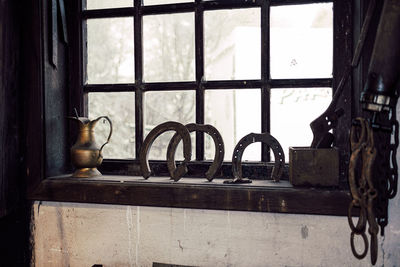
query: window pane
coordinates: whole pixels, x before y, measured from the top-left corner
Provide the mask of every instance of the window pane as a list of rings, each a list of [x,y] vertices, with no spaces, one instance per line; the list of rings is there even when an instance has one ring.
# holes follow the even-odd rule
[[[285,160],[288,161],[288,146],[310,146],[313,136],[312,132],[310,128],[310,123],[324,112],[329,105],[332,99],[332,88],[299,88],[295,89],[271,89],[271,134],[280,142],[285,154]]]
[[[180,81],[187,81],[195,79],[195,67],[194,28],[194,13],[182,13],[178,14],[147,16],[143,17],[143,37],[144,41],[143,45],[144,53],[144,80],[147,82]]]
[[[164,92],[156,91],[154,92],[146,92],[144,95],[144,113],[145,137],[153,128],[162,123],[168,121],[176,121],[183,124],[194,123],[195,121],[195,91],[172,91]],[[149,159],[158,160],[165,160],[168,145],[171,138],[175,133],[174,131],[169,131],[159,136],[152,145],[149,155]],[[176,159],[183,159],[182,144],[177,147],[177,152],[175,156]],[[195,145],[194,132],[192,135],[192,160],[195,156]]]
[[[87,83],[91,84],[120,83],[127,83],[134,82],[134,53],[133,30],[133,18],[113,18],[111,19],[95,19],[87,20]]]
[[[205,93],[205,123],[212,125],[220,132],[223,138],[225,147],[225,160],[231,161],[234,148],[240,139],[251,132],[257,133],[261,133],[261,91],[258,89],[247,89],[245,90],[207,90]],[[246,148],[242,160],[261,160],[261,143],[255,143]],[[213,159],[215,152],[214,143],[211,137],[205,134],[205,155],[206,159]]]
[[[261,33],[260,26],[260,8],[252,8],[250,9],[224,10],[212,11],[206,11],[204,15],[205,73],[206,80],[222,80],[245,79],[260,79],[261,58],[260,37]]]
[[[135,157],[135,96],[133,92],[121,92],[117,93],[89,93],[88,96],[89,107],[88,105],[90,119],[95,119],[100,116],[108,116],[112,122],[113,126],[113,132],[111,138],[110,143],[105,146],[103,150],[103,154],[104,158],[126,159]],[[97,143],[100,145],[103,144],[108,136],[109,131],[109,127],[108,123],[103,123],[102,119],[97,124],[95,130]]]
[[[167,4],[184,3],[189,2],[193,2],[193,0],[144,0],[144,5],[156,5]]]
[[[270,20],[271,29],[270,36],[271,78],[325,78],[332,77],[333,43],[333,18],[332,3],[324,3],[322,4],[315,4],[288,6],[271,7]]]
[[[134,0],[86,0],[86,9],[99,9],[112,8],[129,7],[133,7],[133,4]]]

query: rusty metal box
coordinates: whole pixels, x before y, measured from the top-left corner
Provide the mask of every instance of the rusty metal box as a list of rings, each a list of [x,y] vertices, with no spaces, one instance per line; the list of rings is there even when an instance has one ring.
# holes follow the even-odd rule
[[[289,147],[289,177],[290,181],[293,186],[312,186],[319,187],[337,186],[339,179],[339,156],[338,149],[334,148],[320,149],[316,149],[308,147]]]

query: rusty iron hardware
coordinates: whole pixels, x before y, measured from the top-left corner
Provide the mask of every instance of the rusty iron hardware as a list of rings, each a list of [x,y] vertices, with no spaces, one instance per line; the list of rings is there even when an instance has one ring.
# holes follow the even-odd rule
[[[145,179],[149,178],[151,174],[150,168],[148,160],[148,155],[151,147],[156,138],[164,132],[172,130],[176,132],[182,138],[183,142],[183,148],[184,160],[181,165],[174,169],[172,173],[170,173],[171,177],[176,181],[177,181],[188,171],[187,167],[187,163],[190,161],[192,152],[190,133],[186,127],[180,123],[172,121],[168,121],[157,126],[153,129],[150,132],[146,137],[141,147],[139,158],[142,174]]]
[[[275,163],[273,168],[271,177],[275,182],[279,182],[283,172],[285,162],[285,158],[283,150],[280,144],[273,136],[266,132],[261,134],[251,133],[243,137],[238,143],[235,147],[232,157],[232,164],[233,180],[228,180],[223,182],[228,184],[235,183],[246,183],[251,182],[251,180],[243,178],[242,169],[242,159],[243,153],[247,146],[253,143],[257,142],[261,142],[267,144],[272,150],[274,154],[275,159]]]
[[[368,111],[367,115],[370,119],[371,126],[374,131],[378,156],[374,165],[377,170],[375,174],[379,177],[376,182],[378,193],[375,210],[378,222],[381,228],[381,235],[384,236],[384,229],[388,223],[388,207],[389,199],[393,198],[397,192],[398,178],[398,168],[396,160],[396,152],[399,145],[399,124],[396,118],[396,106],[399,94],[399,88],[398,77],[400,72],[400,68],[398,62],[400,58],[400,53],[396,47],[400,40],[400,35],[397,29],[400,27],[400,2],[393,0],[385,0],[383,6],[375,39],[374,46],[368,71],[368,78],[360,98],[363,109]],[[376,0],[371,0],[369,6],[364,24],[368,24],[373,12]],[[366,32],[363,25],[362,33]],[[392,142],[391,133],[393,137],[394,142]]]
[[[349,168],[349,182],[353,200],[349,207],[349,224],[352,230],[351,239],[351,246],[353,254],[358,258],[364,258],[368,250],[367,244],[362,254],[358,254],[354,248],[354,235],[361,235],[366,245],[367,238],[365,232],[367,221],[369,225],[368,231],[371,236],[371,263],[375,265],[377,257],[377,236],[380,225],[381,235],[384,236],[384,229],[388,223],[388,209],[389,199],[396,195],[398,183],[398,168],[396,160],[396,152],[399,145],[399,124],[396,118],[396,106],[399,94],[399,79],[400,67],[398,63],[400,56],[400,52],[397,47],[400,40],[400,35],[398,30],[400,26],[400,2],[395,0],[384,0],[368,71],[367,81],[361,94],[360,101],[364,110],[369,111],[365,114],[369,119],[357,118],[353,124],[351,137],[352,153]],[[351,214],[353,207],[360,208],[360,217],[356,227],[351,220]],[[361,177],[356,181],[355,172],[361,153]],[[362,129],[357,143],[355,140],[354,133],[357,127]],[[367,16],[374,8],[375,0],[370,2]],[[378,142],[374,145],[374,139]],[[375,177],[373,182],[371,176]],[[392,133],[394,137],[392,142]]]
[[[200,124],[190,123],[185,126],[189,132],[199,131],[204,132],[210,135],[214,141],[215,147],[215,153],[214,160],[210,167],[206,173],[207,180],[211,182],[214,178],[216,174],[220,169],[223,161],[225,152],[224,147],[224,143],[221,135],[218,130],[214,127],[210,125],[204,125]],[[168,146],[167,153],[167,163],[168,169],[170,174],[175,172],[176,168],[175,159],[175,155],[176,149],[178,145],[182,138],[177,132],[171,139]],[[177,176],[173,180],[177,181],[181,178]]]
[[[350,141],[352,154],[350,158],[349,169],[349,181],[350,191],[353,198],[348,209],[348,221],[352,232],[350,237],[351,249],[356,258],[361,259],[365,257],[368,251],[368,239],[365,230],[368,222],[368,232],[371,236],[370,245],[371,264],[375,265],[378,251],[377,236],[379,229],[374,210],[374,202],[378,195],[378,191],[374,188],[372,168],[377,154],[374,142],[374,136],[372,128],[366,119],[360,117],[355,119],[360,126],[361,130],[357,132],[358,125],[352,125]],[[354,245],[354,240],[357,235],[361,236],[364,242],[364,249],[361,254],[357,252]],[[358,222],[355,226],[352,217],[354,207],[360,209]],[[356,177],[356,166],[361,160],[361,173],[359,177]]]
[[[361,53],[363,49],[368,31],[369,30],[371,21],[376,4],[376,0],[371,0],[363,24],[352,61],[350,66],[347,66],[335,92],[331,102],[327,109],[318,117],[310,123],[310,127],[313,133],[313,138],[311,148],[329,148],[333,146],[334,136],[330,131],[337,127],[338,120],[344,113],[343,109],[337,109],[336,107],[344,88],[344,86],[351,74],[353,68],[355,68],[359,63],[361,57]]]
[[[398,30],[400,26],[400,5],[399,1],[393,0],[385,0],[383,4],[369,67],[367,80],[360,98],[364,110],[370,111],[368,115],[372,117],[372,125],[375,131],[375,136],[377,141],[378,154],[375,166],[377,179],[376,183],[379,194],[377,198],[375,211],[377,216],[378,222],[381,228],[381,235],[384,235],[384,229],[388,223],[388,209],[389,199],[393,198],[397,194],[398,178],[398,168],[396,160],[396,152],[399,145],[399,124],[396,118],[396,106],[399,94],[399,79],[400,67],[398,63],[400,59],[400,52],[397,45],[400,41],[400,34]]]

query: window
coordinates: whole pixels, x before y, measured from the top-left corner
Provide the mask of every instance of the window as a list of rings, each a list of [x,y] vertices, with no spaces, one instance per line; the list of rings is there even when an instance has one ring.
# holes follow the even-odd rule
[[[32,31],[35,35],[32,55],[29,60],[34,68],[27,104],[29,110],[27,170],[31,199],[159,206],[345,215],[349,194],[346,188],[346,160],[348,156],[348,133],[352,112],[351,83],[346,84],[341,103],[346,111],[335,133],[335,141],[341,152],[340,187],[331,189],[292,188],[287,181],[266,187],[264,181],[270,176],[273,159],[267,146],[256,144],[249,146],[243,167],[244,176],[255,179],[252,185],[221,185],[220,181],[205,184],[205,179],[186,183],[148,182],[133,176],[141,174],[137,158],[144,137],[156,125],[166,120],[213,124],[222,134],[227,148],[225,160],[219,178],[231,177],[230,151],[238,140],[247,133],[269,131],[286,147],[290,145],[310,145],[311,135],[296,142],[293,138],[305,135],[285,136],[297,122],[305,131],[309,129],[308,123],[299,121],[313,119],[321,113],[329,101],[351,56],[352,30],[351,4],[346,1],[276,0],[195,1],[171,2],[129,0],[111,1],[78,0],[65,2],[70,43],[65,46],[59,32],[56,42],[49,25],[56,21],[48,15],[51,3],[43,2],[33,7]],[[109,115],[115,126],[113,138],[114,144],[105,146],[105,159],[101,168],[102,173],[113,175],[91,179],[73,179],[64,174],[71,172],[69,149],[75,141],[76,129],[65,121],[76,106],[80,114],[91,116]],[[189,167],[189,176],[202,177],[210,164],[214,147],[206,135],[197,133],[192,136],[194,158]],[[169,138],[161,136],[152,149],[152,169],[157,176],[168,175],[166,165],[162,158]],[[51,54],[50,44],[58,45],[57,55]],[[58,57],[57,68],[51,65],[50,56]],[[99,124],[97,131],[106,131],[106,124]],[[285,15],[289,18],[283,22],[280,18]],[[311,102],[315,99],[324,99],[318,102]],[[221,19],[230,23],[220,23]],[[222,119],[221,114],[229,116]]]
[[[119,174],[121,164],[136,164],[141,143],[151,129],[162,122],[173,120],[185,124],[194,122],[211,124],[221,132],[225,143],[225,161],[228,166],[234,147],[241,138],[251,132],[269,132],[279,140],[284,150],[288,161],[288,146],[309,146],[312,140],[309,123],[326,109],[332,97],[334,54],[334,3],[330,1],[303,1],[299,4],[282,1],[188,1],[184,3],[173,1],[82,1],[82,59],[83,71],[81,89],[87,97],[87,116],[94,118],[100,115],[109,115],[116,125],[114,137],[104,151],[106,170],[112,174],[114,168]],[[211,160],[214,154],[212,139],[202,133],[192,133],[193,160],[199,164]],[[274,160],[267,145],[256,143],[247,148],[243,159],[256,166]],[[159,137],[153,145],[149,157],[156,164],[161,164],[165,157],[168,143],[173,133],[169,132]],[[178,149],[177,158],[182,159],[182,151]],[[108,127],[101,128],[105,138]],[[254,174],[251,178],[261,178]]]

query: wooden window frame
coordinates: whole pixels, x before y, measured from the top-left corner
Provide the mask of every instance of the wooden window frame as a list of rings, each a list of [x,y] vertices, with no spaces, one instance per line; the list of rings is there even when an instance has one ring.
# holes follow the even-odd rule
[[[269,11],[272,6],[309,4],[314,3],[333,3],[333,0],[281,1],[283,0],[267,1],[259,0],[255,2],[243,0],[227,2],[197,0],[192,3],[142,6],[140,0],[134,0],[134,7],[93,10],[85,10],[81,0],[79,4],[82,8],[79,18],[82,23],[76,30],[82,39],[86,33],[86,20],[103,18],[134,17],[135,77],[135,82],[128,84],[85,84],[87,76],[85,68],[87,56],[84,49],[85,39],[82,40],[81,45],[83,52],[75,53],[80,55],[80,66],[81,70],[78,82],[73,88],[80,88],[74,94],[85,101],[77,102],[76,106],[80,108],[80,114],[88,114],[86,102],[88,93],[103,92],[135,92],[135,150],[136,154],[134,160],[104,160],[101,169],[106,174],[141,175],[134,166],[139,164],[138,159],[144,133],[144,122],[143,101],[145,92],[178,90],[195,91],[196,95],[196,123],[204,125],[204,112],[205,90],[216,90],[235,89],[239,90],[252,89],[260,89],[261,93],[261,132],[270,132],[270,91],[281,88],[303,88],[330,87],[334,89],[334,78],[339,77],[338,71],[344,69],[344,63],[336,54],[343,54],[345,47],[336,48],[342,39],[335,38],[335,51],[333,51],[333,78],[311,79],[271,79],[269,65],[270,60],[269,47]],[[204,31],[203,23],[205,11],[235,9],[244,9],[254,7],[260,8],[261,14],[261,78],[256,80],[214,80],[208,81],[204,80],[204,47],[203,43]],[[143,81],[143,53],[142,18],[149,15],[170,14],[182,12],[193,12],[195,20],[195,82],[163,82],[149,83]],[[270,148],[265,144],[261,144],[261,162],[246,163],[246,176],[253,179],[267,179],[273,164],[270,161]],[[204,161],[204,132],[196,132],[196,145],[195,158],[190,165],[190,172],[193,177],[201,177],[204,172],[204,165],[208,166],[212,163]],[[168,175],[165,161],[151,161],[155,175],[163,176]],[[231,178],[231,163],[225,161],[222,174]],[[340,144],[344,141],[336,132],[338,145],[342,149],[347,149],[345,145]],[[345,176],[341,175],[341,186],[344,186]],[[288,166],[286,166],[286,172],[283,179],[288,179]],[[339,9],[338,4],[335,4],[334,9]],[[343,13],[340,11],[334,10],[334,13]],[[346,107],[347,112],[351,111]],[[344,159],[345,155],[340,156]]]
[[[49,2],[31,3],[31,14],[29,30],[32,34],[33,51],[27,60],[32,68],[26,100],[28,110],[26,119],[27,141],[27,152],[26,165],[28,198],[35,200],[62,201],[171,207],[234,210],[333,215],[346,215],[350,195],[347,189],[348,132],[353,112],[353,90],[350,82],[346,84],[341,103],[345,107],[346,113],[341,119],[335,133],[340,152],[340,184],[338,188],[317,189],[313,188],[292,188],[285,180],[281,186],[233,185],[208,184],[191,182],[187,183],[145,182],[129,176],[141,174],[135,161],[108,160],[104,162],[101,170],[110,176],[94,179],[77,179],[66,176],[71,170],[69,159],[69,148],[73,142],[75,129],[64,118],[72,113],[75,106],[80,112],[85,113],[85,101],[87,101],[87,92],[103,91],[102,85],[83,85],[83,67],[81,63],[84,56],[81,47],[83,34],[70,34],[81,28],[82,17],[89,18],[108,16],[112,17],[143,12],[150,14],[167,13],[178,9],[182,12],[195,11],[195,20],[203,21],[201,15],[205,8],[225,9],[243,7],[244,2],[248,7],[259,6],[262,10],[261,22],[268,24],[268,11],[269,5],[305,4],[319,2],[333,2],[334,10],[334,62],[332,79],[279,80],[271,80],[269,76],[268,64],[262,64],[261,81],[216,81],[202,82],[200,78],[203,74],[202,57],[203,52],[196,52],[196,82],[182,84],[193,86],[199,101],[204,100],[204,89],[245,88],[262,88],[262,105],[269,105],[269,88],[320,86],[331,86],[335,90],[346,66],[350,64],[353,43],[352,28],[353,30],[352,1],[312,1],[302,0],[236,1],[232,4],[216,1],[202,2],[197,0],[193,3],[175,4],[160,6],[147,6],[139,8],[122,8],[112,11],[87,10],[81,13],[81,1],[72,1],[67,5],[68,25],[70,41],[67,47],[59,48],[59,66],[50,68],[48,63],[49,53]],[[143,92],[159,85],[141,83],[142,71],[135,66],[135,84],[113,86],[112,91],[135,91],[136,103],[141,103]],[[251,178],[271,171],[268,148],[263,146],[261,163],[249,163],[244,166]],[[190,163],[202,174],[209,164],[203,161],[203,138],[199,133],[197,140],[196,162]],[[143,140],[143,128],[136,127],[136,154],[140,149],[140,145]],[[165,163],[153,161],[151,166],[159,170],[159,176],[166,172]],[[141,46],[136,45],[136,41],[141,38],[135,30],[135,56],[141,56]],[[60,95],[63,108],[58,109],[50,104]],[[142,112],[136,107],[136,124],[141,125],[143,118]],[[268,45],[268,36],[264,32],[261,37],[263,47]],[[202,123],[201,110],[196,109],[196,123]],[[134,16],[135,28],[141,27],[140,16]],[[224,163],[222,172],[229,173],[231,163]],[[201,38],[202,27],[196,26],[196,38]],[[268,62],[269,54],[262,51],[262,62]],[[269,131],[269,126],[263,122],[262,131]],[[268,114],[263,113],[262,122],[266,119]],[[171,84],[165,83],[166,89]],[[263,107],[264,112],[270,107]]]

